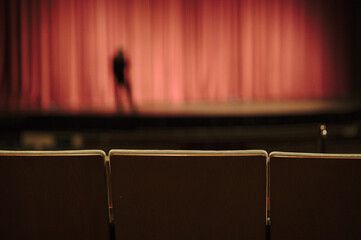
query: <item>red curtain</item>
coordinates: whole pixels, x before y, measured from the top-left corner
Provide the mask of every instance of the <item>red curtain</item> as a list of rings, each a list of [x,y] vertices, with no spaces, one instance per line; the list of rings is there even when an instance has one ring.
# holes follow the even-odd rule
[[[137,105],[144,104],[164,103],[177,104],[199,102],[261,101],[272,100],[317,99],[346,96],[348,92],[347,31],[344,13],[337,11],[343,1],[332,1],[325,5],[323,1],[279,0],[54,0],[6,0],[1,3],[1,58],[1,97],[1,107],[10,109],[79,110],[115,109],[116,105],[114,77],[112,71],[112,60],[119,47],[123,48],[130,64],[130,79],[134,101]]]

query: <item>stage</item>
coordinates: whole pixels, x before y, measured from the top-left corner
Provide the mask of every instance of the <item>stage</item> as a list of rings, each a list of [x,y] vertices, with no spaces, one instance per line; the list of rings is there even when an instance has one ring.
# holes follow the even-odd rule
[[[192,104],[174,105],[167,104],[159,105],[145,105],[137,107],[137,111],[140,115],[149,116],[224,116],[235,117],[266,116],[305,115],[326,114],[324,113],[333,114],[341,114],[354,111],[357,109],[357,104],[348,101],[336,100],[331,101],[319,100],[310,100],[306,101],[274,101],[260,102],[262,101],[254,102],[235,102],[219,104],[201,103]],[[125,108],[126,113],[131,113],[131,109]]]

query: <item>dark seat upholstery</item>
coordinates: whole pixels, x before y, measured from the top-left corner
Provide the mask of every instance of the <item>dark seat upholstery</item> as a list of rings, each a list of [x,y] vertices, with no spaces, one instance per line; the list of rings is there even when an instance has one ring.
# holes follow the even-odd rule
[[[65,151],[41,152],[0,151],[0,239],[43,240],[55,239],[70,240],[75,239],[100,240],[109,239],[109,225],[107,191],[105,168],[105,155],[103,151]]]
[[[159,240],[194,239],[256,239],[265,240],[266,204],[266,165],[267,153],[263,151],[226,151],[222,152],[208,151],[139,151],[111,150],[110,155],[112,192],[114,210],[115,237],[119,240],[126,239],[155,239]]]
[[[271,240],[290,239],[309,239],[322,239],[334,240],[361,239],[361,155],[312,154],[305,154],[274,152],[270,154],[270,176],[271,224]]]

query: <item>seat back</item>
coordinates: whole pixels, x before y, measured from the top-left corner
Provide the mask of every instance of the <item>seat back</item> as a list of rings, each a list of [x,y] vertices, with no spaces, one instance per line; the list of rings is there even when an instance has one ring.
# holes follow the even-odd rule
[[[114,210],[115,238],[120,239],[214,239],[265,239],[266,205],[266,165],[267,153],[263,151],[226,151],[222,152],[212,151],[141,151],[111,150],[110,155],[112,195]]]
[[[274,152],[270,154],[270,186],[271,240],[288,239],[359,239],[361,235],[361,155],[312,154],[303,154],[279,152]]]
[[[29,151],[24,152],[16,151],[0,151],[0,239],[20,239],[24,240],[55,239],[77,240],[82,239],[109,239],[108,201],[105,168],[105,155],[104,151],[91,150],[87,151],[43,151],[39,152]]]

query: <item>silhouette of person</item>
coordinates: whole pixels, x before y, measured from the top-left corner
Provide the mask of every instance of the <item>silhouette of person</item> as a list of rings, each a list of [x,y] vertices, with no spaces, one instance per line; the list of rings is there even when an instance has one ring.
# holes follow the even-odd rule
[[[129,104],[130,104],[130,106],[134,111],[133,106],[133,104],[131,90],[126,73],[127,73],[128,64],[124,56],[123,50],[119,50],[117,54],[113,60],[113,69],[116,80],[117,86],[115,87],[115,91],[117,103],[118,105],[121,95],[120,97],[119,91],[119,87],[125,87]]]

